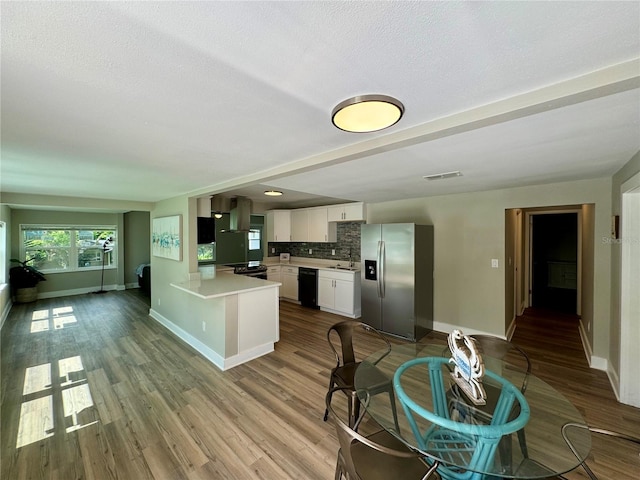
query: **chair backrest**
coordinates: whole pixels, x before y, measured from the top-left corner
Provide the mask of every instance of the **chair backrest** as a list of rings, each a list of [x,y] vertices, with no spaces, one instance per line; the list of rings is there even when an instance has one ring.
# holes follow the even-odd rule
[[[360,331],[367,333],[372,334],[386,345],[388,352],[390,352],[391,348],[390,342],[376,329],[362,322],[346,320],[335,324],[330,327],[327,333],[327,338],[330,346],[335,355],[337,364],[348,365],[356,362],[356,358],[353,343],[354,334]],[[340,341],[340,345],[339,349],[336,347],[332,332],[335,332],[338,336]]]
[[[562,435],[568,445],[576,457],[580,459],[579,453],[570,439],[571,435],[569,433],[570,429],[588,429],[591,433],[620,440],[630,445],[633,456],[633,460],[631,460],[631,455],[629,455],[629,460],[625,460],[626,445],[616,445],[616,459],[622,463],[626,463],[628,468],[630,463],[633,470],[634,467],[640,471],[640,437],[636,437],[619,432],[593,427],[577,423],[571,422],[566,424],[562,428]],[[581,465],[592,480],[598,480],[598,478],[585,461]],[[620,473],[619,475],[620,479],[624,473]]]
[[[483,478],[482,472],[487,472],[491,465],[500,439],[505,435],[521,430],[528,421],[530,414],[528,403],[519,389],[505,379],[489,370],[485,370],[485,377],[489,377],[500,385],[500,396],[496,404],[490,424],[464,423],[452,420],[449,413],[442,370],[450,361],[443,357],[423,357],[411,360],[401,365],[394,374],[394,387],[419,447],[423,452],[432,453],[446,463],[453,464],[455,468],[442,465],[438,468],[438,472],[444,479],[468,479]],[[402,385],[402,376],[409,368],[425,365],[428,368],[432,399],[433,411],[427,410],[408,395]],[[516,401],[521,409],[515,419],[508,420]],[[423,422],[418,422],[419,417],[427,420],[428,426]]]
[[[350,427],[336,412],[332,406],[333,392],[341,390],[345,390],[345,388],[336,387],[330,390],[325,397],[326,407],[336,427],[336,431],[340,446],[340,453],[349,479],[357,480],[360,479],[352,454],[351,446],[353,442],[358,442],[372,449],[391,456],[403,458],[419,458],[423,457],[419,453],[408,450],[401,451],[381,445],[362,435]],[[355,425],[359,425],[365,412],[362,412]],[[425,463],[425,471],[428,468]]]

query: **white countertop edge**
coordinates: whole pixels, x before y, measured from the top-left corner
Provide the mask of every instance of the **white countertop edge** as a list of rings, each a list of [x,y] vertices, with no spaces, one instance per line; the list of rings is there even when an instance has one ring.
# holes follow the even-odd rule
[[[311,262],[307,263],[303,261],[295,260],[288,263],[274,262],[265,261],[262,263],[268,267],[275,266],[287,267],[285,266],[308,268],[330,271],[334,271],[350,273],[360,273],[361,269],[359,266],[352,269],[332,268],[327,264],[323,264]]]
[[[248,286],[242,284],[238,285],[239,282],[235,282],[227,287],[224,287],[227,279],[220,277],[192,282],[169,283],[171,286],[190,294],[203,299],[209,299],[218,298],[231,295],[273,288],[281,286],[280,282],[261,280],[262,285]],[[258,279],[249,279],[253,281]],[[244,280],[248,280],[240,276]]]

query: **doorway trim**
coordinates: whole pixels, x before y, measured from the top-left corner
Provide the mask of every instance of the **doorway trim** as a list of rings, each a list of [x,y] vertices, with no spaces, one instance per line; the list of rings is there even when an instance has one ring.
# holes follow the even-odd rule
[[[636,341],[640,336],[640,325],[637,320],[640,316],[640,298],[637,293],[640,288],[640,215],[640,174],[639,172],[621,185],[621,215],[622,233],[620,238],[621,246],[620,303],[619,376],[619,400],[623,403],[640,407],[640,385],[637,381],[637,366],[640,361],[640,353]]]

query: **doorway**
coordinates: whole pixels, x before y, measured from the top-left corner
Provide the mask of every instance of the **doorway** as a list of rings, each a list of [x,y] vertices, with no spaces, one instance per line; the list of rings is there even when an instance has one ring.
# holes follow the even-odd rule
[[[578,214],[574,212],[568,213],[548,213],[531,215],[530,234],[531,261],[530,306],[571,314],[577,314],[578,244]]]

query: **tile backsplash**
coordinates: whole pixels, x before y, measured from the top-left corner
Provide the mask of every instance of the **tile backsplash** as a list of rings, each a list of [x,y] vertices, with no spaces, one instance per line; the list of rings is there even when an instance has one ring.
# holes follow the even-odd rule
[[[360,246],[361,228],[362,222],[337,222],[337,241],[330,243],[300,242],[272,242],[268,243],[268,257],[279,256],[280,253],[290,253],[291,256],[341,261],[348,261],[350,251],[352,261],[356,262],[360,262]],[[332,255],[332,250],[335,250],[335,255]],[[313,250],[311,255],[309,249]],[[276,252],[271,252],[273,248]]]

